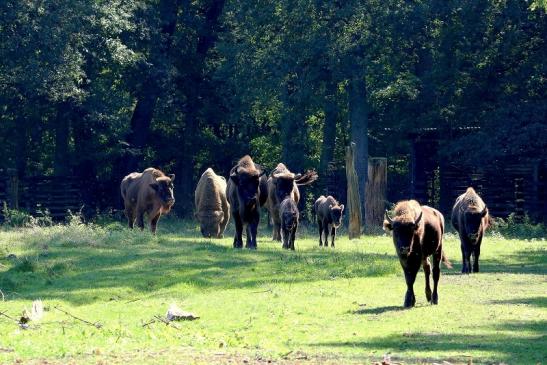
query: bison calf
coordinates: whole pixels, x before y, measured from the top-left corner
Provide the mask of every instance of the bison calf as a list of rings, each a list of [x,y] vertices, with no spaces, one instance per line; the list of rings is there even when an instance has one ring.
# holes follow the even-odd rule
[[[438,286],[440,275],[440,264],[442,260],[450,268],[450,263],[443,257],[442,242],[444,230],[444,218],[440,212],[433,208],[426,206],[422,206],[414,200],[399,202],[395,208],[395,216],[391,219],[386,210],[383,224],[384,230],[392,233],[395,248],[404,272],[407,287],[407,291],[405,296],[404,307],[411,307],[415,305],[415,298],[413,287],[421,263],[424,269],[426,285],[425,292],[427,300],[433,304],[438,304]],[[429,256],[433,256],[433,293],[430,287],[430,281],[431,265]]]
[[[288,249],[295,250],[294,241],[295,243],[295,235],[298,227],[299,217],[299,213],[297,205],[295,201],[290,197],[286,197],[279,206],[279,212],[281,223],[282,247]]]
[[[297,205],[300,198],[300,192],[298,186],[308,185],[317,180],[317,173],[311,169],[302,174],[293,174],[283,163],[279,163],[272,172],[267,180],[267,205],[273,225],[272,236],[272,240],[281,241],[281,217],[279,213],[280,205],[285,198],[290,196]]]
[[[462,273],[471,273],[471,266],[470,257],[473,256],[473,261],[472,272],[479,272],[479,259],[482,240],[485,231],[489,224],[489,219],[488,210],[484,202],[471,186],[466,192],[458,197],[452,210],[451,221],[454,228],[458,231],[461,243],[462,258],[463,262],[462,269]]]
[[[148,168],[141,173],[134,172],[128,175],[122,180],[120,188],[125,208],[125,214],[128,220],[129,228],[133,228],[135,219],[139,228],[144,229],[144,214],[147,214],[152,233],[156,234],[157,224],[160,216],[170,211],[175,201],[173,193],[173,182],[176,175],[172,174],[167,176],[158,169]]]
[[[335,248],[335,242],[336,230],[342,223],[342,218],[344,209],[344,205],[339,203],[331,196],[326,197],[321,195],[316,201],[314,205],[319,231],[319,246],[323,245],[322,237],[323,239],[323,231],[325,235],[325,246],[328,247],[328,240],[329,230],[331,233],[331,246]]]
[[[222,238],[230,217],[230,206],[227,200],[226,193],[227,184],[225,178],[216,174],[210,167],[202,175],[196,187],[195,195],[196,217],[200,224],[201,233],[204,237],[208,238],[212,237],[217,238]]]

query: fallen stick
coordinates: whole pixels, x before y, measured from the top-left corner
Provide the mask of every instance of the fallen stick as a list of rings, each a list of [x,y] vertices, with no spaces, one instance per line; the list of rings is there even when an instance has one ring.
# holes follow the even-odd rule
[[[75,316],[68,312],[56,306],[54,308],[61,312],[62,312],[69,316],[86,324],[93,326],[98,329],[102,328],[103,325],[100,323],[99,322],[93,323],[83,319]]]
[[[6,312],[0,312],[0,316],[6,317],[7,318],[17,323],[19,323],[19,320],[16,319],[6,314]]]

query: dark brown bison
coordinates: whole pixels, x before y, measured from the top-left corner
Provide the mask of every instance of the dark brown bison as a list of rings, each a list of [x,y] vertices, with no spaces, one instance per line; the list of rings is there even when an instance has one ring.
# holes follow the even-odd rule
[[[471,273],[471,266],[470,257],[473,256],[473,261],[472,272],[479,272],[479,260],[481,243],[485,231],[489,225],[489,217],[488,210],[484,202],[471,186],[466,192],[458,197],[452,210],[451,221],[454,228],[458,231],[460,238],[463,264],[462,267],[462,273]]]
[[[298,226],[299,220],[299,213],[297,205],[295,201],[288,195],[281,203],[279,206],[279,212],[281,220],[282,248],[288,249],[295,250],[295,237]]]
[[[174,174],[166,176],[162,171],[152,168],[148,168],[141,173],[134,172],[128,175],[122,180],[120,188],[125,208],[125,214],[128,220],[129,227],[133,228],[135,219],[139,228],[144,229],[144,214],[147,214],[152,233],[156,234],[157,224],[160,216],[170,211],[175,201],[173,193],[173,182],[175,178]]]
[[[330,230],[331,236],[331,246],[334,247],[335,243],[336,230],[342,223],[342,218],[344,209],[344,205],[339,203],[330,195],[326,197],[322,195],[316,201],[314,205],[314,209],[316,216],[319,229],[319,246],[323,245],[322,237],[323,239],[323,231],[325,236],[325,247],[328,247],[328,236]]]
[[[202,175],[197,185],[195,193],[195,201],[196,211],[195,215],[200,224],[200,229],[203,236],[207,238],[222,238],[230,217],[230,206],[227,199],[226,194],[227,183],[225,178],[216,174],[210,167]]]
[[[280,204],[285,198],[290,196],[297,205],[301,197],[298,186],[308,185],[317,180],[317,172],[310,170],[303,174],[295,174],[289,171],[289,170],[283,163],[279,163],[270,175],[267,181],[267,206],[273,225],[272,239],[274,240],[281,241],[281,227]]]
[[[246,226],[247,239],[246,248],[253,249],[257,248],[256,238],[259,221],[259,209],[262,201],[265,201],[266,193],[260,190],[266,187],[265,171],[259,166],[254,163],[250,156],[245,156],[231,169],[229,179],[227,185],[227,197],[230,204],[233,218],[236,228],[233,246],[240,249],[243,245],[242,234],[244,226]]]
[[[422,206],[415,200],[399,202],[394,209],[395,216],[391,219],[386,210],[383,224],[384,230],[392,233],[395,248],[405,275],[407,290],[403,307],[411,307],[415,305],[415,298],[413,287],[421,263],[424,269],[426,285],[425,293],[427,300],[434,304],[438,304],[438,284],[440,276],[440,265],[442,260],[447,267],[451,267],[449,262],[444,258],[442,246],[444,229],[444,217],[439,211],[427,206]],[[430,278],[431,266],[429,256],[433,255],[433,293],[430,287]]]

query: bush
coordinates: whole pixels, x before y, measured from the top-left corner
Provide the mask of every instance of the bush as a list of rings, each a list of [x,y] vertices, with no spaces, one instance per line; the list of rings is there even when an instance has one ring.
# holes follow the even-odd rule
[[[526,214],[523,220],[517,220],[513,212],[507,219],[497,218],[493,218],[491,222],[492,225],[491,232],[500,234],[505,237],[509,238],[536,239],[545,238],[547,235],[547,228],[542,224],[534,224]]]
[[[53,223],[50,213],[47,209],[43,211],[38,211],[39,215],[35,217],[28,213],[22,210],[10,209],[7,205],[5,201],[2,208],[2,215],[4,219],[2,225],[9,227],[24,227],[43,226],[51,226]]]

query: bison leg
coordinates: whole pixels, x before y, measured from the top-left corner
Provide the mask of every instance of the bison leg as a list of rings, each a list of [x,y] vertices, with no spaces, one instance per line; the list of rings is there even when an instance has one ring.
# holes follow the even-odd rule
[[[442,256],[442,249],[440,249],[434,254],[433,261],[433,290],[431,303],[436,305],[437,303],[438,305],[438,286],[440,275],[440,268]]]
[[[283,228],[282,228],[281,232],[282,244],[282,248],[287,249],[291,248],[290,247],[290,233],[287,229]]]
[[[331,230],[331,247],[335,247],[336,228],[335,228],[333,224]]]
[[[157,213],[157,215],[153,218],[150,221],[151,232],[155,235],[156,233],[157,228],[157,224],[161,215],[161,213]]]
[[[144,212],[138,211],[137,214],[137,225],[142,231],[144,228]]]
[[[477,244],[474,248],[473,253],[473,267],[472,269],[473,273],[478,273],[479,271],[479,266],[480,246],[482,238],[483,237],[480,237]]]
[[[290,240],[290,249],[294,251],[295,249],[295,236],[297,228],[297,224],[293,229],[291,233]]]
[[[470,273],[471,269],[470,260],[471,253],[466,244],[462,241],[461,245],[462,257],[462,273]]]
[[[423,261],[422,263],[425,276],[425,291],[426,297],[428,302],[431,302],[431,296],[432,294],[430,284],[430,278],[431,268],[430,261],[428,257],[426,257]]]
[[[248,231],[247,243],[246,248],[251,249],[257,249],[257,243],[256,238],[257,234],[258,222],[258,217],[256,217],[252,222],[248,224],[248,228],[247,233]]]
[[[128,222],[128,227],[131,229],[135,228],[134,227],[135,217],[134,210],[130,207],[126,207],[125,210],[125,214],[127,218]]]
[[[281,241],[282,237],[281,236],[281,227],[279,223],[274,221],[273,223],[272,240],[277,241]]]
[[[405,296],[404,307],[407,308],[413,307],[415,304],[415,296],[413,290],[413,286],[416,278],[417,272],[418,271],[413,269],[411,270],[407,269],[404,273],[405,273],[405,278],[407,286],[407,291]]]
[[[243,243],[242,236],[243,226],[242,221],[239,215],[239,214],[236,213],[232,216],[234,216],[234,220],[236,228],[236,230],[234,238],[234,242],[233,244],[234,248],[241,248],[243,247]]]
[[[323,227],[321,219],[316,222],[318,223],[319,233],[319,245],[322,246],[323,244],[322,240],[323,234]]]
[[[327,248],[328,246],[328,240],[329,236],[330,228],[329,224],[325,222],[323,222],[324,240],[324,244]]]

